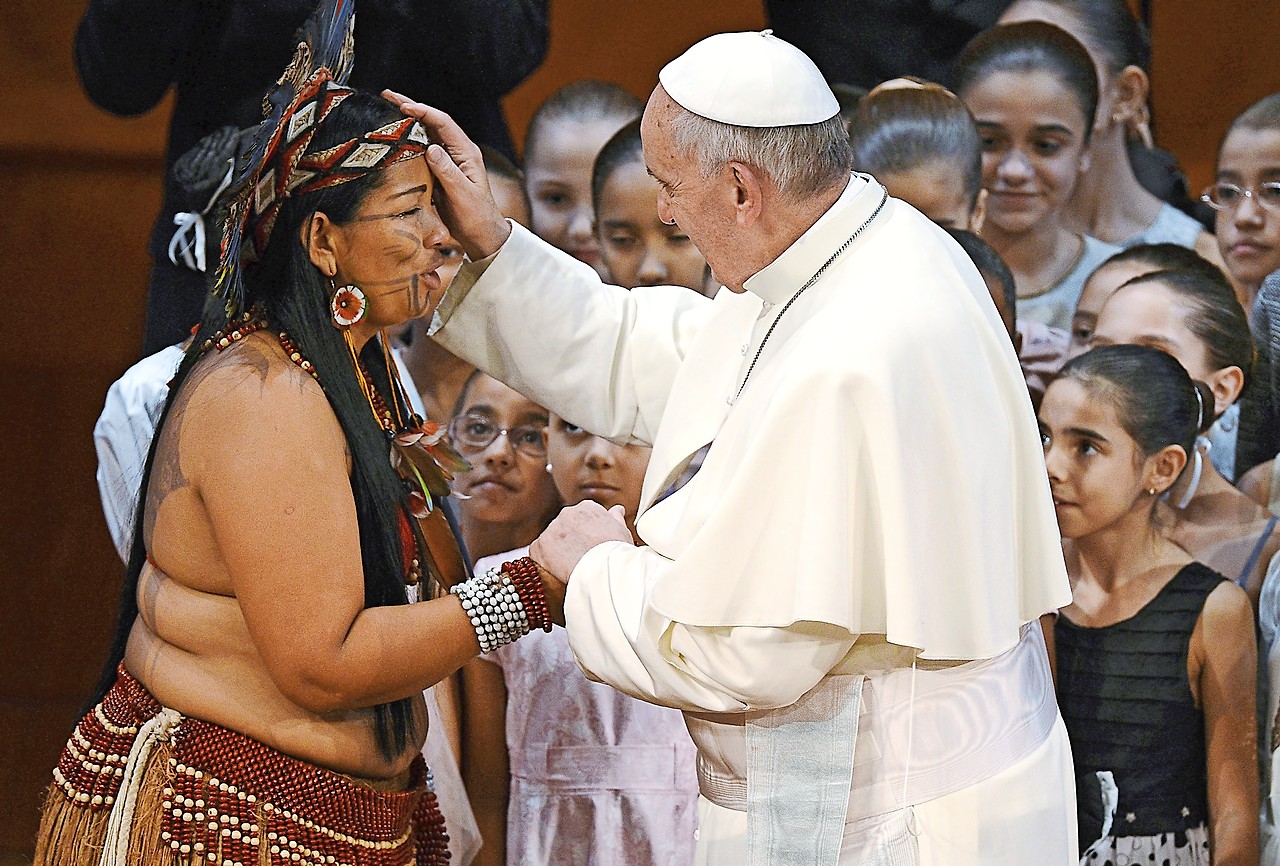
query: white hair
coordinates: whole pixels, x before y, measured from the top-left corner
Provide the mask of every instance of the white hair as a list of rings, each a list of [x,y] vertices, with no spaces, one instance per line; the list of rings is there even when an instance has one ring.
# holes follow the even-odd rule
[[[697,115],[677,105],[677,112],[671,123],[673,142],[678,152],[695,159],[702,177],[710,176],[732,161],[745,163],[767,174],[783,195],[792,199],[799,199],[816,193],[846,179],[851,171],[852,153],[843,118],[839,115],[818,124],[759,128],[727,124]]]

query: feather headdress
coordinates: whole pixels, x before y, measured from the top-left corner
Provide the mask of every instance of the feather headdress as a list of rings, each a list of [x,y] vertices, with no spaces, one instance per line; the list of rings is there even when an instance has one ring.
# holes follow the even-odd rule
[[[241,152],[234,167],[213,293],[224,298],[228,318],[244,311],[243,265],[262,258],[282,205],[287,198],[345,182],[425,152],[429,143],[424,128],[410,117],[399,120],[318,153],[305,153],[323,119],[353,91],[344,85],[354,64],[354,0],[325,0],[299,32],[294,57],[263,102],[264,118]]]

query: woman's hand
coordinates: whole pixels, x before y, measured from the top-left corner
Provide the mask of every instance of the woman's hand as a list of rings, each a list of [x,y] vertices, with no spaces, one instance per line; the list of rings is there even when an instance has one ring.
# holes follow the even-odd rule
[[[607,510],[594,501],[586,500],[571,507],[563,509],[547,528],[530,546],[529,556],[561,582],[567,583],[572,572],[585,553],[602,542],[619,541],[635,544],[625,523],[623,506],[617,505]]]
[[[480,150],[448,114],[390,90],[383,90],[383,97],[398,106],[403,113],[418,120],[427,131],[433,143],[427,150],[427,162],[437,182],[435,204],[445,224],[472,260],[485,258],[497,251],[510,235],[511,227],[499,210],[492,196]]]

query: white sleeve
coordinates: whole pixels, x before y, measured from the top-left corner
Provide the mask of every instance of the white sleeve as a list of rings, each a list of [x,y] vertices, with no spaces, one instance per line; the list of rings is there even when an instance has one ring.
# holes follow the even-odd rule
[[[450,286],[436,314],[432,335],[442,346],[559,415],[592,432],[620,442],[652,442],[674,378],[687,349],[708,316],[712,301],[682,287],[643,287],[631,291],[602,283],[594,269],[538,239],[515,223],[511,235],[498,252],[485,260],[465,264]]]
[[[98,462],[96,477],[108,528],[121,558],[127,563],[132,542],[133,523],[144,466],[154,430],[154,425],[145,405],[128,401],[122,392],[121,384],[118,380],[109,389],[103,411],[95,425],[93,433]]]
[[[168,393],[168,383],[182,358],[181,347],[168,347],[133,366],[109,388],[102,411],[93,430],[94,444],[98,459],[96,477],[107,525],[120,557],[127,563],[132,542],[133,523],[144,468],[158,418]]]
[[[739,712],[788,706],[818,683],[849,651],[858,636],[837,625],[802,621],[786,627],[697,627],[665,619],[650,606],[648,597],[655,570],[637,566],[631,559],[663,558],[651,549],[610,542],[593,547],[579,563],[570,580],[566,604],[569,640],[580,667],[587,676],[643,700],[694,712]],[[627,561],[624,567],[614,567],[620,557]]]

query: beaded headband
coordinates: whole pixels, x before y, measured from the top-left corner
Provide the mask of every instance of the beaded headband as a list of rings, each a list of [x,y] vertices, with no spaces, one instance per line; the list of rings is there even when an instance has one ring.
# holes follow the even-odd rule
[[[255,185],[245,231],[252,245],[245,252],[245,260],[257,261],[264,253],[277,217],[285,199],[341,184],[424,153],[429,143],[424,127],[411,118],[403,118],[319,152],[305,153],[319,126],[338,105],[354,91],[333,82],[327,69],[321,68],[314,73],[285,114],[267,151],[263,170]]]

